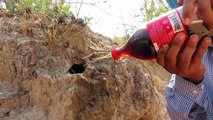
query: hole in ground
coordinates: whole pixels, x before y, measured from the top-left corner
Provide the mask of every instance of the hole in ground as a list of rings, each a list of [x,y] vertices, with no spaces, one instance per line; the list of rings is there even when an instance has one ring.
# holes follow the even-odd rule
[[[81,63],[79,64],[73,64],[68,71],[69,71],[70,74],[81,73],[83,73],[84,72],[86,68],[86,64],[85,63]]]

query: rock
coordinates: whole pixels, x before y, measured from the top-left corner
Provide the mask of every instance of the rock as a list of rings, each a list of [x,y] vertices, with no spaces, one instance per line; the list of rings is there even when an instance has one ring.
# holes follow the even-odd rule
[[[164,71],[160,67],[151,63],[127,58],[115,62],[110,55],[110,50],[114,45],[112,40],[99,34],[93,33],[88,27],[73,23],[66,25],[57,23],[57,21],[51,21],[45,18],[40,17],[43,28],[34,22],[29,22],[35,20],[32,18],[26,23],[34,29],[33,35],[29,37],[18,32],[21,26],[22,16],[15,20],[11,18],[0,17],[0,28],[7,28],[13,22],[12,31],[4,31],[4,29],[0,29],[0,88],[0,119],[13,120],[19,119],[24,120],[30,119],[41,120],[115,120],[156,120],[160,119],[167,120],[168,118],[165,105],[165,100],[162,92],[169,77],[169,74],[165,72],[165,76],[159,74],[155,74],[157,70]],[[9,34],[13,32],[21,34]],[[70,74],[70,71],[75,71]],[[63,44],[66,42],[70,44]],[[154,73],[156,76],[152,77]],[[163,79],[163,82],[159,82]]]

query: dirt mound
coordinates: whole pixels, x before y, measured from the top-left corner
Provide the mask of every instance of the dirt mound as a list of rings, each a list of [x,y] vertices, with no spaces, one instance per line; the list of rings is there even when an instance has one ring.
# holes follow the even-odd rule
[[[82,20],[71,17],[29,14],[19,15],[15,15],[8,13],[0,9],[0,88],[0,119],[7,120],[98,120],[149,120],[168,119],[165,106],[165,102],[163,94],[163,89],[170,75],[153,62],[148,62],[131,59],[123,59],[115,62],[111,57],[110,52],[111,48],[116,46],[110,39],[99,34],[92,32],[89,28]],[[164,75],[158,74],[158,70],[165,73]]]

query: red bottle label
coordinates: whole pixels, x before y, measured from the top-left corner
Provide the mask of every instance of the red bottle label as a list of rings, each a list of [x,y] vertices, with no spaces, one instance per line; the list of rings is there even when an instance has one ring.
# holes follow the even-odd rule
[[[158,51],[161,46],[165,44],[170,44],[174,38],[175,36],[178,32],[182,32],[186,34],[187,35],[186,29],[181,17],[177,10],[174,10],[169,14],[151,22],[147,24],[147,29],[150,35],[150,37],[156,51]]]

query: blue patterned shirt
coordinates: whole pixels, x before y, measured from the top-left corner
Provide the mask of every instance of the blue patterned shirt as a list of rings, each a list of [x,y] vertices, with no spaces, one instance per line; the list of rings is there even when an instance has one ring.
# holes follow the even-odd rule
[[[204,80],[200,84],[196,85],[176,75],[173,75],[171,80],[168,86],[166,87],[165,94],[167,102],[167,109],[171,120],[213,120],[213,63],[213,48],[209,47],[208,51],[205,54],[203,58],[203,63],[204,63],[206,67],[206,71],[204,76]]]

